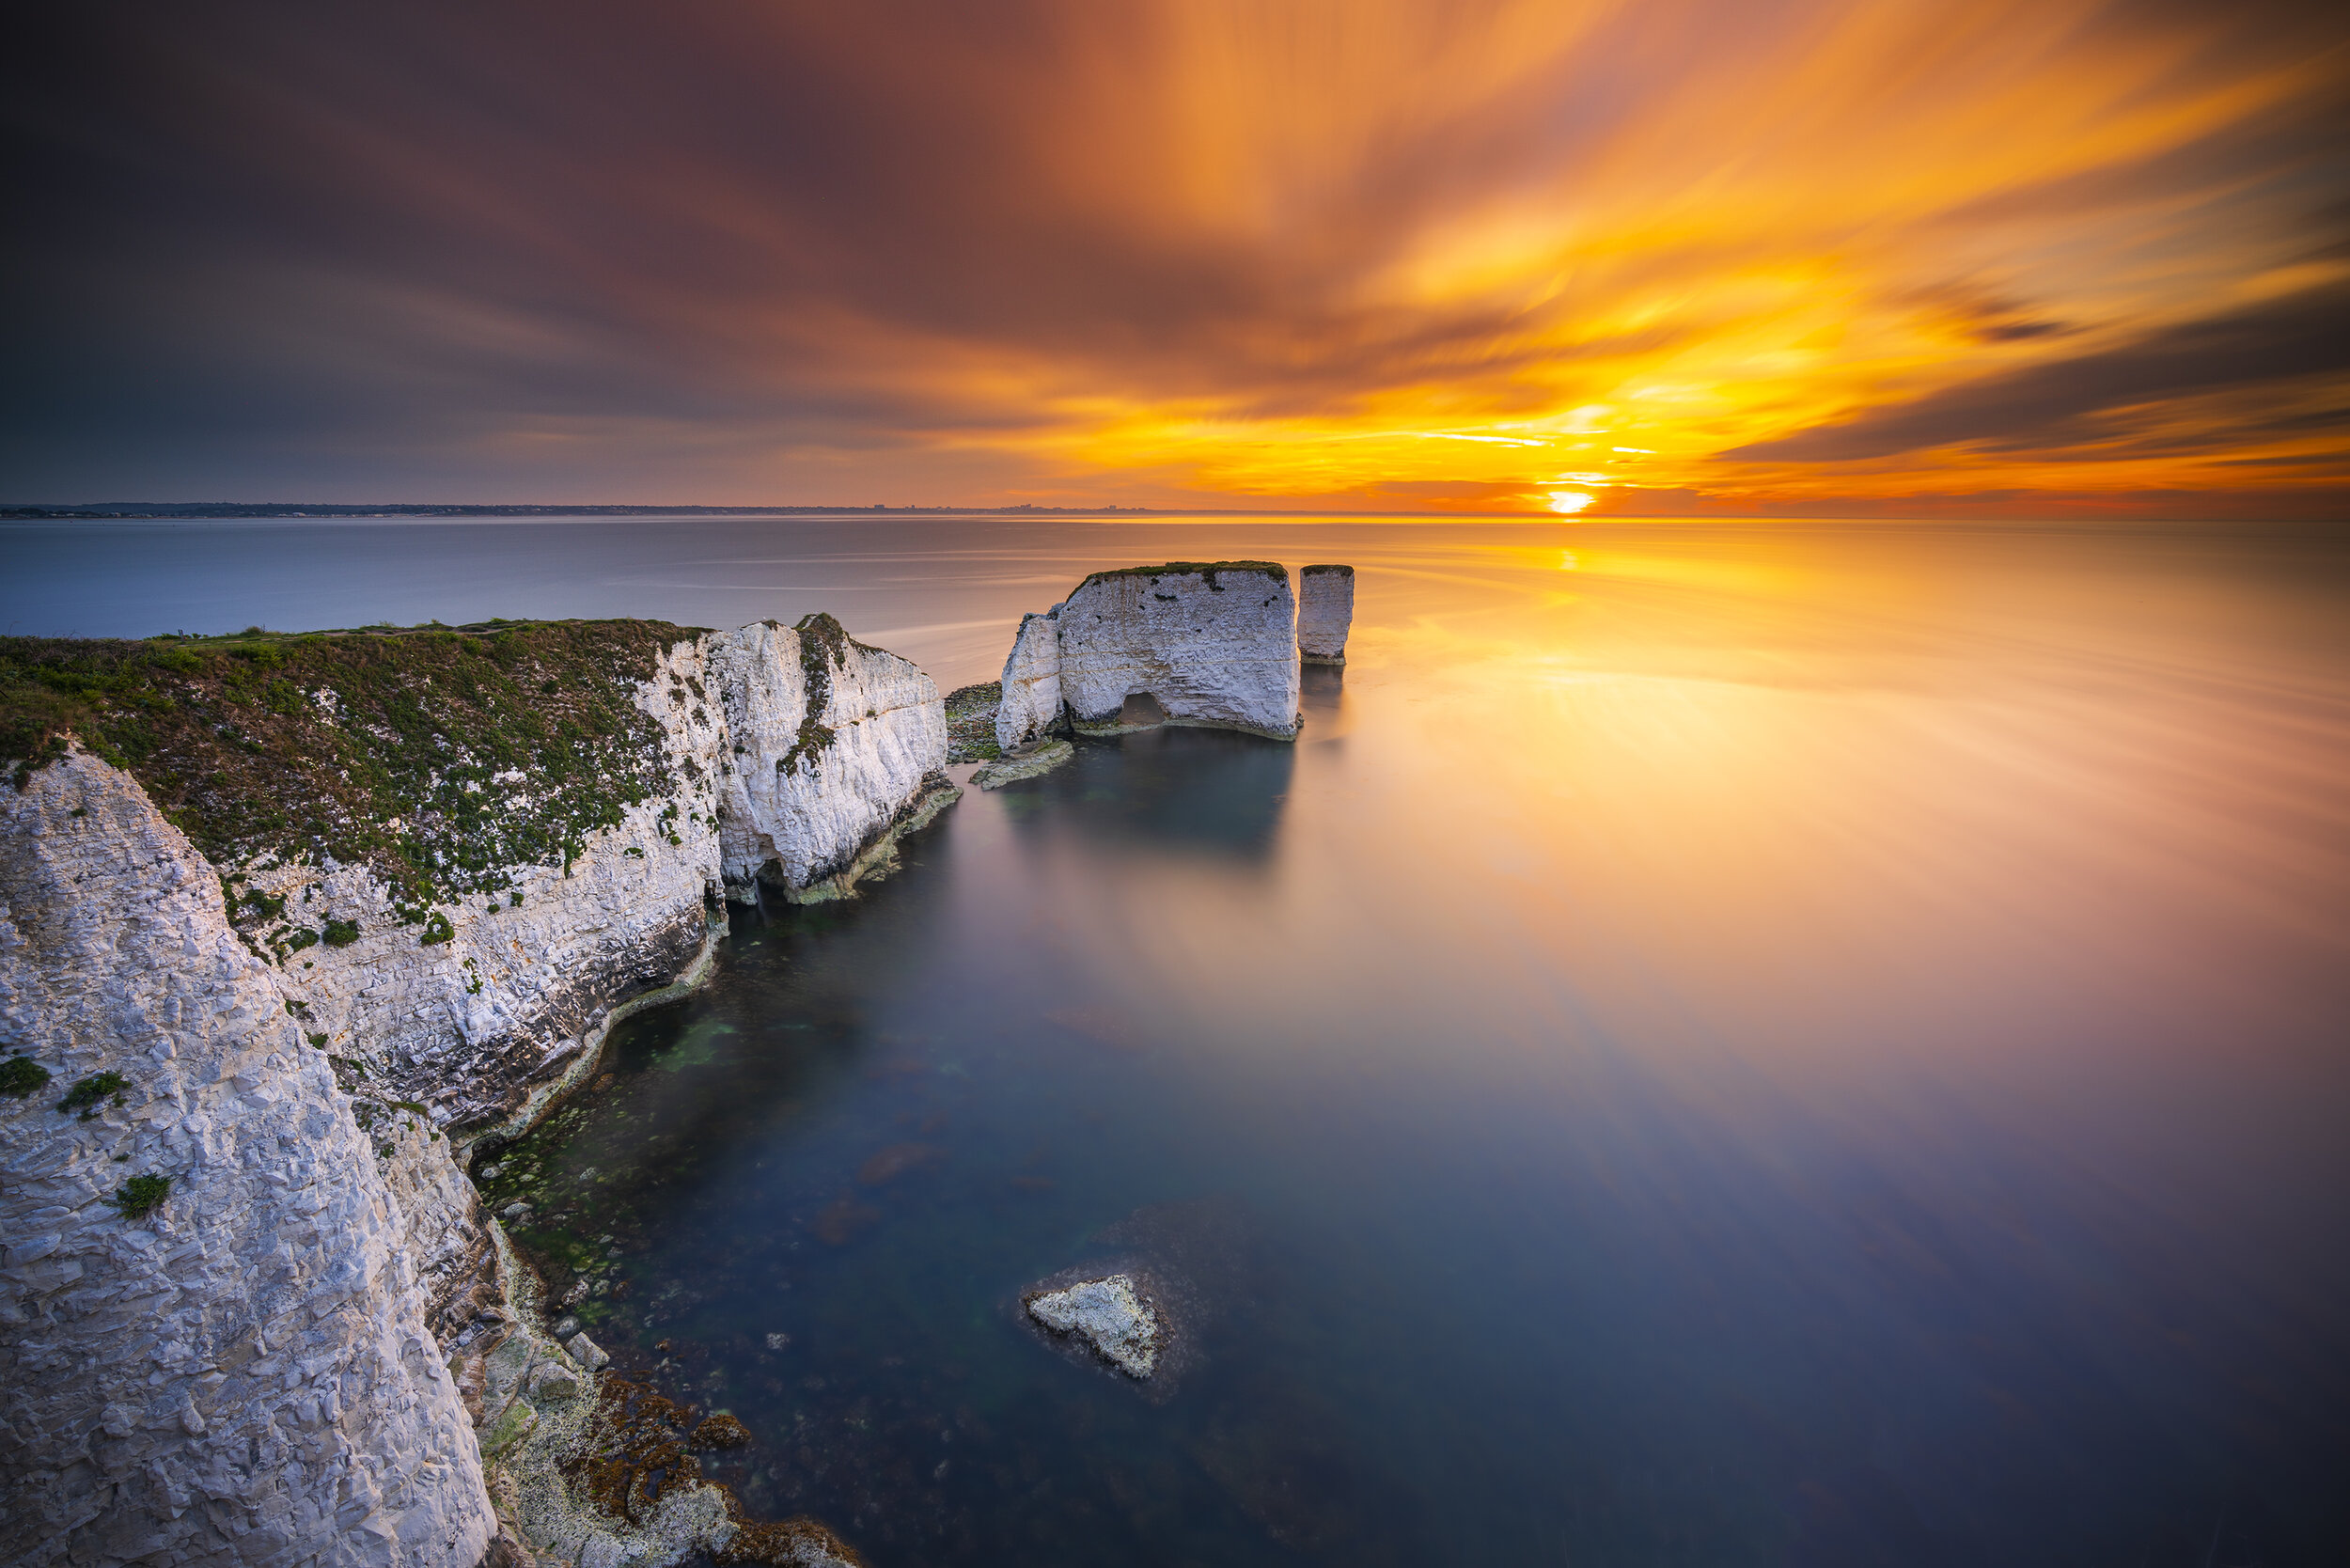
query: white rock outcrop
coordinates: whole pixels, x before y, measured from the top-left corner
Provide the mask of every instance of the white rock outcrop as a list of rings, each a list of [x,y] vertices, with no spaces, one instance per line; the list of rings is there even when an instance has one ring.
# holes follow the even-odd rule
[[[1058,732],[1063,725],[1058,632],[1060,604],[1042,614],[1025,614],[1004,669],[995,729],[999,748],[1006,752]]]
[[[73,752],[0,795],[0,1022],[15,1048],[54,1075],[37,1093],[0,1100],[0,1559],[16,1563],[460,1565],[478,1562],[495,1529],[474,1435],[431,1334],[398,1208],[321,1054],[306,1043],[275,971],[247,949],[229,924],[217,874],[126,774]],[[169,1178],[162,1205],[139,1218],[108,1202],[136,1175]],[[56,1109],[70,1085],[105,1072],[123,1081],[81,1116]]]
[[[1304,567],[1299,575],[1299,601],[1297,636],[1300,657],[1306,663],[1343,666],[1355,599],[1355,569],[1347,565],[1318,564]]]
[[[894,835],[955,797],[939,774],[947,760],[948,736],[943,700],[932,680],[905,659],[853,641],[829,616],[808,616],[794,629],[762,622],[711,639],[710,666],[724,693],[734,763],[722,781],[720,848],[728,878],[745,885],[768,865],[777,868],[785,895],[799,902],[841,895],[886,854]]]
[[[1031,1293],[1024,1298],[1024,1307],[1034,1320],[1058,1334],[1084,1341],[1129,1377],[1148,1381],[1155,1371],[1164,1336],[1161,1322],[1140,1293],[1132,1275],[1118,1273]]]
[[[997,739],[1007,751],[1048,732],[1062,717],[1080,733],[1116,733],[1131,727],[1121,717],[1129,697],[1152,698],[1166,723],[1230,729],[1287,741],[1298,734],[1300,681],[1295,603],[1285,568],[1270,562],[1167,563],[1092,573],[1051,613],[1026,618],[1006,669]]]

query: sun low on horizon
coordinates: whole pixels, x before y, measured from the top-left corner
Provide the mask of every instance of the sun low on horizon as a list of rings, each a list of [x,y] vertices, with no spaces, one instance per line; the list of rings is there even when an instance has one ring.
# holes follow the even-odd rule
[[[2350,24],[2320,6],[1669,0],[1653,4],[1023,0],[1003,6],[409,7],[357,13],[245,4],[41,17],[15,60],[6,113],[25,177],[8,260],[15,405],[0,447],[6,503],[186,498],[1199,507],[1604,515],[1727,513],[2340,516],[2350,494]]]

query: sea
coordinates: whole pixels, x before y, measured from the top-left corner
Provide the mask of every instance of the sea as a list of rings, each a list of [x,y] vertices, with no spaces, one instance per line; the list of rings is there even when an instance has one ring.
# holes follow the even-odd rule
[[[1177,729],[1085,744],[1061,772],[960,801],[852,902],[738,912],[710,986],[616,1029],[600,1087],[498,1160],[490,1199],[535,1205],[518,1237],[553,1285],[602,1280],[579,1310],[634,1378],[744,1423],[754,1441],[711,1463],[756,1514],[820,1518],[877,1568],[922,1565],[1851,1564],[2264,1568],[2350,1562],[2350,543],[2334,529],[2232,525],[864,515],[0,524],[0,631],[87,636],[631,615],[718,628],[823,610],[953,687],[995,677],[1018,624],[1100,567],[1233,557],[1355,566],[1357,608],[1345,666],[1308,671],[1297,743]],[[1032,1330],[1021,1294],[1064,1270],[1117,1266],[1155,1280],[1182,1338],[1164,1380],[1138,1385]]]

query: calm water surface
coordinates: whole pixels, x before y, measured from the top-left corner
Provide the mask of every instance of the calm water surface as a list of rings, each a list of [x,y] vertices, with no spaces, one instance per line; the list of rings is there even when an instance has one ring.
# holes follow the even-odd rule
[[[1961,526],[723,521],[669,524],[173,525],[1,530],[14,630],[101,633],[633,612],[715,625],[823,607],[953,684],[995,674],[1019,610],[1044,608],[1091,566],[1220,556],[1352,561],[1362,570],[1351,666],[1309,676],[1300,745],[1178,730],[1083,746],[1073,767],[956,807],[861,901],[736,928],[712,987],[618,1031],[609,1084],[507,1157],[493,1197],[541,1205],[528,1240],[557,1287],[599,1268],[598,1334],[670,1392],[738,1414],[759,1441],[723,1469],[760,1511],[823,1517],[882,1568],[899,1564],[2317,1564],[2350,1558],[2350,555],[2313,535]],[[1136,1255],[1184,1286],[1199,1356],[1163,1403],[1053,1352],[1019,1325],[1017,1292],[1058,1268]]]

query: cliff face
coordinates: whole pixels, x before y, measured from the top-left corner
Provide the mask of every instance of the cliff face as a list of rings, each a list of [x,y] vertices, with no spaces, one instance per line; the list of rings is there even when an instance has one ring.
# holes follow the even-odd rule
[[[943,776],[948,743],[944,706],[934,682],[905,659],[852,641],[830,617],[811,616],[791,630],[764,622],[710,639],[709,661],[725,692],[733,753],[720,805],[721,846],[728,879],[745,887],[769,866],[783,895],[799,902],[843,895],[859,876],[886,861],[895,834],[956,797]]]
[[[1301,659],[1308,664],[1343,665],[1354,605],[1355,577],[1354,567],[1342,565],[1308,565],[1300,572],[1297,638]]]
[[[1,1557],[18,1562],[472,1564],[495,1529],[465,1413],[430,1332],[398,1210],[321,1054],[305,1043],[278,976],[231,929],[218,875],[126,775],[77,753],[39,770],[0,798],[0,1018],[13,1048],[53,1076],[22,1097],[1,1098],[0,1234],[8,1238],[0,1278]],[[56,1108],[75,1083],[113,1074],[78,1111]],[[133,1179],[161,1175],[169,1187],[145,1215]]]
[[[1060,604],[1044,613],[1025,615],[1004,670],[995,730],[999,749],[1008,752],[1055,731],[1062,725],[1061,665],[1058,635]]]
[[[525,1118],[592,1061],[616,1008],[666,985],[703,958],[722,923],[713,910],[722,894],[748,901],[759,878],[788,899],[836,896],[890,861],[895,839],[956,796],[935,773],[945,760],[945,718],[934,684],[910,663],[849,641],[828,616],[792,629],[767,623],[645,646],[620,672],[649,786],[640,799],[612,803],[604,825],[577,829],[544,861],[484,859],[464,869],[471,894],[419,900],[379,865],[266,852],[226,867],[249,942],[281,959],[281,980],[308,1040],[327,1055],[396,1187],[466,1201],[411,1205],[431,1241],[415,1257],[426,1271],[431,1325],[446,1338],[491,1297],[488,1239],[464,1183],[446,1168],[454,1144],[421,1146],[393,1135],[404,1116],[467,1141]],[[494,776],[531,802],[532,769]],[[290,949],[287,932],[330,934]]]
[[[1007,748],[1042,733],[1063,712],[1080,732],[1115,733],[1127,698],[1146,694],[1155,699],[1169,723],[1228,728],[1286,741],[1298,733],[1300,683],[1295,605],[1286,570],[1275,563],[1245,561],[1167,565],[1093,573],[1050,616],[1026,618],[1006,670],[997,735]]]
[[[632,622],[235,640],[230,648],[7,643],[7,748],[29,759],[0,790],[0,1022],[55,1081],[24,1102],[0,1097],[8,1372],[0,1465],[12,1498],[39,1494],[10,1560],[211,1562],[342,1560],[473,1566],[494,1529],[472,1431],[438,1347],[497,1300],[491,1228],[459,1163],[467,1144],[520,1125],[589,1067],[612,1021],[707,965],[723,898],[836,896],[892,861],[895,839],[948,803],[943,704],[922,672],[817,618],[717,635]],[[52,1108],[70,1081],[120,1071],[132,1086],[86,1121]],[[102,1203],[124,1180],[151,1172],[173,1178],[163,1208],[134,1224]],[[40,705],[57,693],[110,761],[70,750]]]

